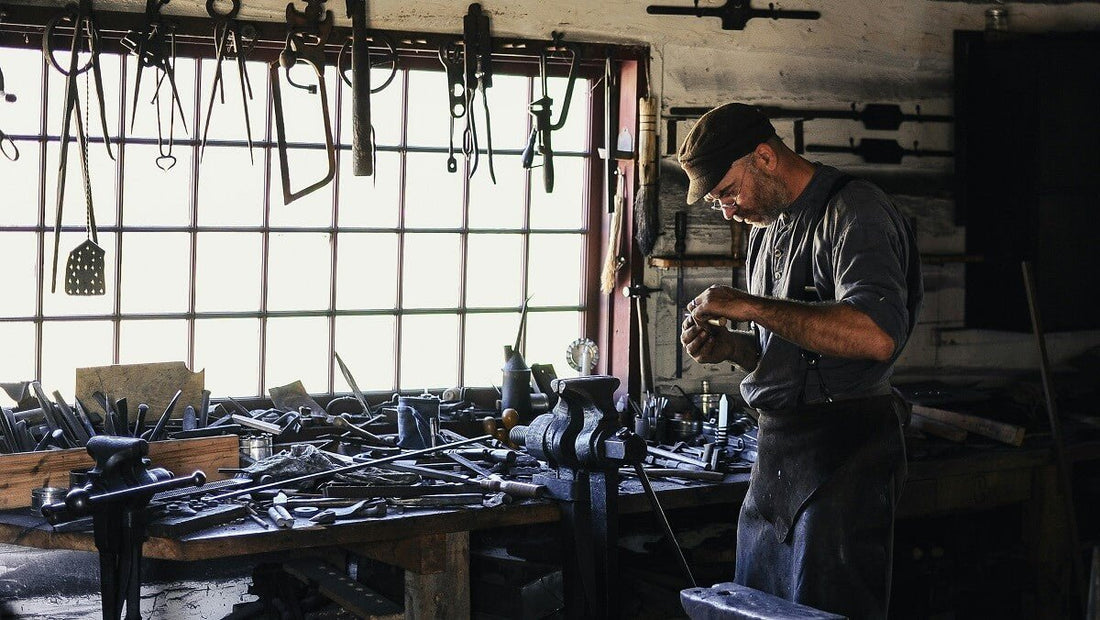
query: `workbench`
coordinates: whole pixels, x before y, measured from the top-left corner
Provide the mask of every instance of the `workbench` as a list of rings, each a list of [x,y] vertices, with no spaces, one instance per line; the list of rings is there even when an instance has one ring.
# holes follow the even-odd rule
[[[150,537],[143,548],[145,557],[188,562],[290,551],[329,557],[339,566],[348,552],[405,568],[405,618],[466,618],[470,616],[469,569],[470,531],[553,522],[560,518],[559,506],[550,500],[529,500],[490,508],[476,507],[392,510],[386,517],[337,523],[329,526],[308,526],[299,518],[294,529],[266,530],[249,520],[200,531],[177,539]],[[1064,517],[1060,509],[1053,459],[1047,446],[1018,448],[994,446],[966,450],[954,456],[910,462],[908,479],[899,503],[898,519],[965,513],[1018,504],[1024,511],[1022,538],[1037,582],[1050,582],[1052,575],[1064,575],[1067,562]],[[91,533],[56,532],[28,509],[0,512],[0,542],[45,549],[71,549],[95,552]],[[748,473],[729,474],[722,483],[693,482],[690,486],[654,479],[655,488],[665,510],[717,505],[740,505],[748,485]],[[650,508],[637,480],[626,478],[621,485],[620,508],[623,513],[646,513]],[[1055,617],[1070,584],[1041,589],[1034,617]],[[1074,445],[1069,452],[1071,462],[1100,458],[1100,443]]]
[[[176,538],[149,537],[143,548],[143,557],[187,562],[294,551],[299,555],[313,555],[332,559],[334,564],[342,567],[344,554],[352,553],[405,569],[405,618],[470,618],[469,567],[469,532],[510,526],[557,522],[561,516],[557,503],[547,500],[529,500],[494,507],[406,508],[402,513],[392,508],[385,517],[344,521],[325,526],[312,525],[305,519],[297,519],[293,529],[266,529],[247,519]],[[0,542],[44,549],[63,549],[96,552],[91,532],[57,532],[42,519],[27,508],[0,512]],[[747,488],[748,473],[730,474],[723,483],[696,483],[685,485],[654,479],[653,485],[665,510],[716,504],[740,504]],[[650,506],[637,480],[626,478],[621,484],[620,508],[625,513],[649,512]]]

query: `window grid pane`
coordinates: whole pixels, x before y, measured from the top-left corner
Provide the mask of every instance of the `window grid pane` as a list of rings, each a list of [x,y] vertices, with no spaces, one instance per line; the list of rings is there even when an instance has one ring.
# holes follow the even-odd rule
[[[496,349],[512,340],[524,298],[533,293],[532,312],[559,318],[527,342],[543,351],[574,336],[564,323],[583,324],[581,255],[587,205],[589,155],[557,155],[557,186],[552,196],[542,192],[540,171],[522,171],[515,153],[495,155],[496,184],[490,182],[485,144],[475,178],[465,179],[460,118],[455,124],[454,143],[459,172],[446,172],[448,117],[443,72],[402,69],[375,108],[401,120],[380,126],[376,176],[362,179],[351,176],[346,88],[331,69],[326,74],[333,128],[341,147],[336,180],[305,199],[283,206],[267,96],[271,87],[264,63],[248,63],[254,98],[248,102],[255,145],[251,158],[245,145],[234,64],[224,66],[227,104],[215,101],[211,115],[211,144],[198,151],[214,68],[212,60],[179,59],[176,72],[188,130],[177,120],[172,169],[157,167],[156,107],[149,104],[155,82],[145,71],[133,130],[130,121],[135,59],[103,53],[107,113],[115,160],[106,157],[98,121],[92,117],[89,154],[100,246],[106,250],[107,296],[70,298],[62,292],[67,254],[86,237],[84,193],[76,142],[70,144],[56,294],[49,292],[59,145],[39,135],[59,136],[64,79],[31,50],[5,50],[5,70],[25,84],[45,79],[50,105],[42,106],[39,87],[22,92],[12,121],[22,134],[19,165],[0,162],[0,175],[24,187],[0,223],[11,265],[21,264],[18,297],[0,319],[27,364],[8,367],[67,389],[75,366],[185,357],[194,370],[206,368],[207,386],[217,394],[247,396],[300,377],[313,392],[348,389],[330,359],[334,345],[365,367],[358,382],[370,390],[450,387],[457,382],[494,383]],[[498,150],[520,148],[532,121],[526,110],[535,83],[530,77],[499,75],[491,100]],[[587,83],[578,83],[567,128],[555,140],[563,150],[589,153],[591,102]],[[307,184],[324,165],[316,128],[295,126],[292,139],[309,143],[291,153],[292,188]],[[317,99],[282,84],[288,118],[316,117]],[[561,249],[568,291],[559,291],[548,261]],[[66,355],[66,341],[78,337],[84,357]],[[533,240],[530,229],[546,231]]]

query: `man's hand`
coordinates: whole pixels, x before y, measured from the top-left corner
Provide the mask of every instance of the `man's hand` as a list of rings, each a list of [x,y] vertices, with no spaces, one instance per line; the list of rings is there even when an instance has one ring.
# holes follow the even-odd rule
[[[731,334],[723,327],[717,327],[707,323],[698,323],[689,315],[684,321],[682,328],[681,340],[685,350],[697,363],[718,363],[731,359],[734,349]]]
[[[754,303],[758,298],[738,289],[723,285],[713,285],[687,304],[687,309],[697,322],[701,324],[711,319],[726,319],[736,322],[756,320]]]

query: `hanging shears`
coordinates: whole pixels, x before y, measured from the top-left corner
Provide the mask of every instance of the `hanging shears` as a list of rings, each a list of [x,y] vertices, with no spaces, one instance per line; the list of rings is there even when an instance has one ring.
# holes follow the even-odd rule
[[[43,53],[52,66],[66,77],[65,100],[61,129],[59,163],[56,200],[56,212],[51,292],[56,291],[57,266],[66,179],[68,149],[70,136],[70,125],[75,113],[78,145],[80,149],[80,160],[84,183],[85,198],[88,205],[90,234],[94,235],[95,226],[91,208],[91,192],[88,165],[88,153],[86,127],[81,116],[76,80],[79,74],[90,72],[94,81],[105,147],[110,158],[114,160],[107,126],[102,77],[99,62],[99,35],[92,12],[90,0],[80,0],[79,4],[71,3],[57,16],[47,23],[43,36]],[[53,43],[61,28],[72,28],[72,40],[69,50],[70,55],[66,68],[57,62]],[[86,64],[80,65],[80,54],[83,50],[90,54]]]
[[[215,0],[207,0],[206,9],[209,15],[214,21],[215,69],[200,148],[200,161],[205,149],[215,95],[220,93],[220,102],[224,104],[224,88],[222,64],[226,58],[234,58],[238,69],[247,140],[251,162],[254,163],[252,134],[248,102],[254,98],[245,64],[247,56],[254,47],[257,36],[253,26],[240,23],[236,18],[241,7],[241,0],[232,0],[232,7],[226,14],[218,13],[215,8]]]
[[[575,46],[563,41],[564,33],[552,32],[552,43],[541,52],[539,58],[539,66],[541,89],[541,97],[530,103],[529,112],[534,118],[534,126],[522,155],[522,166],[527,169],[534,168],[533,161],[536,150],[542,157],[542,161],[545,192],[552,193],[554,184],[553,151],[551,137],[552,132],[561,129],[566,122],[577,74],[578,52]],[[548,57],[551,52],[565,52],[570,58],[570,63],[565,94],[557,122],[551,120],[553,100],[548,93]]]
[[[151,67],[157,70],[154,99],[158,99],[163,82],[166,77],[170,87],[173,101],[179,112],[184,131],[187,132],[183,109],[174,77],[175,47],[174,24],[163,20],[160,11],[171,0],[146,0],[145,15],[145,24],[140,28],[129,31],[121,41],[122,45],[136,57],[137,67],[134,90],[132,97],[130,130],[133,131],[143,72],[144,67]]]

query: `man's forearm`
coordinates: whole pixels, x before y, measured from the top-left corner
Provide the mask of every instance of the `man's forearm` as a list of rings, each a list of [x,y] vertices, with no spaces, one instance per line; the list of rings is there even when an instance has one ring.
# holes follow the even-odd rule
[[[813,304],[772,298],[756,297],[752,303],[757,324],[806,349],[828,356],[886,361],[894,354],[895,342],[870,317],[850,305],[838,302]]]

